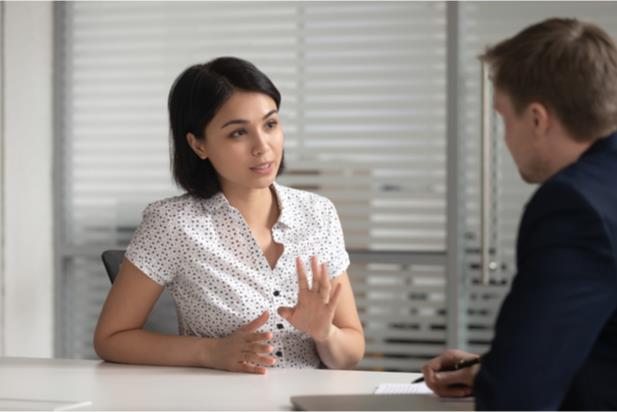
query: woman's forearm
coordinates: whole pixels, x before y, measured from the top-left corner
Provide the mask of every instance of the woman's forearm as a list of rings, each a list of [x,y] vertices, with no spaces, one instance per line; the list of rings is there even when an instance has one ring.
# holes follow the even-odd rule
[[[322,361],[328,368],[335,369],[349,369],[355,366],[363,357],[365,348],[365,343],[363,334],[355,329],[349,328],[339,328],[333,325],[331,331],[326,339],[320,342],[316,341],[316,345],[318,353]]]
[[[217,339],[188,336],[165,335],[141,329],[135,329],[116,333],[105,337],[95,337],[95,349],[98,355],[104,360],[121,363],[175,366],[187,366],[216,367],[212,361],[212,354]]]

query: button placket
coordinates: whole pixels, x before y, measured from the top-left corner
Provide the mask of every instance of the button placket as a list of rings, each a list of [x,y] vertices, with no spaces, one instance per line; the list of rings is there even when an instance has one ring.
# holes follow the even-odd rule
[[[281,367],[284,367],[286,363],[284,356],[284,333],[282,333],[285,327],[284,324],[285,320],[276,313],[276,309],[285,303],[283,292],[282,285],[278,284],[277,279],[280,279],[280,274],[279,272],[284,265],[277,265],[273,273],[272,284],[273,308],[276,315],[272,318],[274,326],[277,327],[273,334],[277,335],[275,342],[273,353],[277,360],[277,364]],[[283,257],[284,251],[279,260]]]

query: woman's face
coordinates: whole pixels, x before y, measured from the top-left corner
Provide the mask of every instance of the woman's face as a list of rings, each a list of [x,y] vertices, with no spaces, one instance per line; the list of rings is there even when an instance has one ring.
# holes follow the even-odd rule
[[[189,139],[189,142],[199,157],[209,159],[217,172],[223,193],[228,194],[232,191],[241,191],[268,188],[274,180],[281,163],[284,138],[279,116],[275,101],[268,95],[256,92],[236,91],[223,105],[205,128],[205,139]]]

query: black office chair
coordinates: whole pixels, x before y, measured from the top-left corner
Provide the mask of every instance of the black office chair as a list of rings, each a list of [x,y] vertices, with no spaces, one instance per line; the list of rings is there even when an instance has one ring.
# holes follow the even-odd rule
[[[119,271],[123,258],[124,258],[125,250],[107,250],[102,253],[101,257],[111,283],[113,283]]]
[[[166,334],[178,335],[178,325],[175,304],[167,289],[165,289],[156,303],[144,327],[146,329]],[[105,250],[101,256],[102,260],[111,283],[113,283],[120,270],[120,266],[124,258],[125,250]]]

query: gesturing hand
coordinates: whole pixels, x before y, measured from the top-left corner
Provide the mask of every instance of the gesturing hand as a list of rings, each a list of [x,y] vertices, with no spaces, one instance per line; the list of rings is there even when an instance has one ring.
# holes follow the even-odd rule
[[[295,307],[278,307],[278,313],[296,328],[307,333],[317,342],[326,340],[329,336],[336,307],[340,297],[340,285],[336,286],[333,291],[326,265],[318,263],[317,258],[313,255],[311,262],[313,277],[312,287],[309,287],[304,266],[299,257],[296,258],[296,264],[299,290],[297,303]]]
[[[244,372],[262,374],[266,374],[266,368],[258,365],[265,365],[269,366],[273,365],[276,361],[272,356],[269,356],[273,349],[271,345],[262,342],[272,338],[272,332],[257,333],[256,330],[266,323],[270,314],[266,311],[257,318],[228,336],[217,340],[212,351],[212,366],[218,369],[227,370],[237,372]]]

